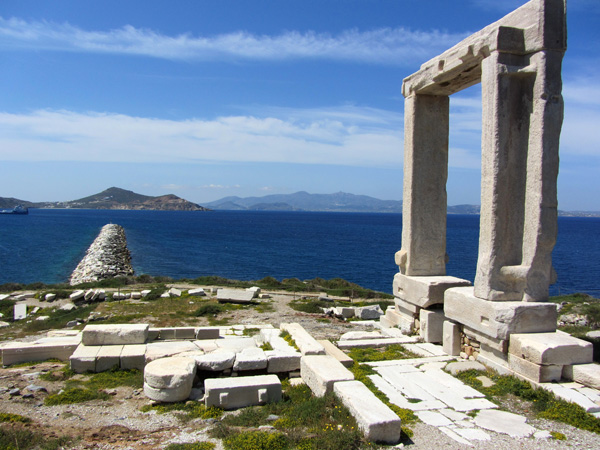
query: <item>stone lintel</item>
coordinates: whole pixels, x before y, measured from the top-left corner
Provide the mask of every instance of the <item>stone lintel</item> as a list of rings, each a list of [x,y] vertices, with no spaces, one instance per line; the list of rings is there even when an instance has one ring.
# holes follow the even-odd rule
[[[415,305],[421,308],[426,308],[436,304],[444,304],[444,292],[450,288],[471,285],[470,281],[450,276],[408,276],[398,272],[394,277],[393,288],[394,295],[405,302]]]
[[[552,332],[556,330],[557,311],[556,304],[536,302],[517,302],[513,301],[499,302],[490,301],[475,297],[472,287],[460,287],[448,289],[445,294],[444,305],[444,312],[447,318],[453,320],[494,339],[507,339],[513,333],[529,333]]]
[[[404,97],[416,94],[439,95],[450,95],[479,82],[481,75],[481,61],[495,51],[524,55],[544,50],[556,50],[564,52],[566,48],[566,9],[565,0],[532,0],[498,21],[491,24],[460,42],[440,55],[424,63],[419,71],[404,79],[402,90]]]

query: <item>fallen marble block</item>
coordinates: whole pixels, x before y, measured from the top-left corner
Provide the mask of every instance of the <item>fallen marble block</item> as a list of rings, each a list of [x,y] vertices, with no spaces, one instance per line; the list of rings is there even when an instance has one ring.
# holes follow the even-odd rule
[[[399,442],[401,431],[401,419],[386,405],[379,399],[361,382],[355,380],[353,381],[341,381],[334,384],[334,393],[348,409],[355,419],[359,428],[368,440],[388,444],[395,444]]]
[[[593,347],[592,343],[573,337],[566,333],[559,331],[551,333],[539,333],[513,334],[510,336],[509,353],[518,357],[534,363],[548,365],[553,364],[558,365],[585,364],[593,362]]]
[[[259,375],[261,376],[206,379],[204,383],[205,391],[205,403],[206,407],[214,406],[225,409],[234,409],[248,406],[259,405],[281,401],[282,393],[281,383],[279,379],[276,375]]]
[[[359,307],[355,308],[355,316],[363,320],[379,319],[384,313],[379,305],[369,305],[371,306]]]
[[[346,368],[339,361],[333,357],[328,355],[310,355],[308,356],[303,356],[301,360],[301,376],[304,382],[309,386],[311,390],[316,396],[321,397],[333,391],[334,383],[341,381],[347,381],[354,380],[353,374]]]
[[[267,372],[272,373],[286,373],[296,371],[300,369],[301,354],[297,352],[292,352],[285,350],[275,350],[264,351],[268,362],[267,368]]]
[[[252,370],[256,370],[267,369],[268,361],[264,351],[259,348],[244,348],[241,352],[237,353],[233,369],[236,371]]]
[[[252,291],[241,290],[231,289],[218,289],[217,294],[217,299],[219,302],[242,303],[252,303],[254,300],[254,292]]]
[[[325,350],[322,345],[318,343],[316,339],[312,336],[298,323],[284,323],[280,325],[281,329],[289,333],[299,349],[303,356],[308,355],[325,355]]]
[[[58,359],[66,362],[79,345],[79,339],[76,335],[75,337],[68,337],[46,338],[31,343],[13,342],[9,342],[1,349],[2,359],[2,365],[8,365],[31,361],[43,361],[49,359]]]
[[[152,342],[147,344],[145,358],[147,363],[162,358],[173,356],[187,352],[198,352],[199,348],[191,342],[187,341],[173,341],[169,342]]]
[[[89,346],[98,345],[117,345],[144,344],[148,336],[149,324],[115,324],[113,325],[86,325],[82,332],[82,343]]]
[[[328,340],[317,340],[325,348],[326,354],[333,357],[341,363],[344,367],[349,368],[354,365],[354,360]]]
[[[206,296],[206,293],[203,288],[195,288],[197,289],[192,289],[188,290],[188,295],[193,296]]]
[[[223,350],[225,351],[217,351],[203,355],[194,357],[198,370],[203,371],[220,372],[225,370],[232,369],[236,358],[235,352]]]

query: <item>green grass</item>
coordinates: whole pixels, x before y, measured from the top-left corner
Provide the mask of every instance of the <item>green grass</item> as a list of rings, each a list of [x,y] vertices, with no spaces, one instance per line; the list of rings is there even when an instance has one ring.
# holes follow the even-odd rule
[[[50,371],[46,372],[39,375],[39,378],[44,381],[56,382],[59,381],[65,381],[71,378],[75,375],[75,372],[71,370],[69,366],[65,365],[60,370]]]
[[[95,400],[109,400],[109,395],[103,392],[96,390],[81,388],[70,388],[58,393],[49,395],[44,401],[44,405],[49,406],[67,404],[80,403]]]
[[[85,319],[96,309],[97,305],[88,305],[68,311],[57,309],[42,309],[37,315],[45,315],[49,316],[49,320],[41,321],[34,320],[24,325],[24,330],[28,332],[35,332],[52,329],[57,329],[64,328],[68,322],[77,319]]]
[[[89,380],[84,383],[89,389],[112,389],[121,386],[127,386],[135,388],[143,388],[143,372],[136,369],[126,370],[114,369],[109,371],[98,373],[91,376]]]
[[[210,442],[197,442],[195,443],[191,443],[171,444],[166,447],[165,446],[165,450],[212,450],[215,448],[215,444]]]
[[[66,366],[62,371],[64,372],[65,388],[62,392],[50,395],[45,399],[44,403],[48,406],[86,402],[93,400],[107,400],[111,397],[103,390],[124,386],[139,388],[143,387],[143,373],[138,370],[120,370],[116,368],[109,371],[88,375],[89,378],[82,380],[70,380],[73,374]],[[52,375],[47,375],[48,381],[59,381],[60,375],[56,372]]]
[[[280,337],[284,339],[288,344],[297,350],[299,350],[298,346],[289,332],[285,330],[282,330],[280,333]]]
[[[419,356],[410,351],[405,349],[401,344],[395,344],[384,348],[352,348],[348,354],[353,360],[360,363],[362,362],[383,361],[401,359],[409,359],[418,357]]]
[[[201,419],[207,419],[211,418],[218,419],[223,415],[223,410],[216,407],[206,407],[203,403],[190,401],[188,402],[183,402],[169,403],[146,405],[141,408],[142,412],[156,411],[160,414],[175,412],[180,412],[180,418],[186,421],[200,418]]]
[[[0,428],[0,449],[5,450],[58,450],[72,443],[72,439],[67,437],[61,437],[55,438],[46,436],[37,431],[32,431],[27,427],[17,424],[3,424]]]
[[[315,450],[356,450],[374,447],[364,439],[362,433],[358,430],[355,420],[349,412],[332,393],[321,397],[315,397],[306,385],[292,386],[284,381],[283,385],[284,389],[282,401],[262,406],[244,408],[237,414],[224,417],[211,431],[211,436],[223,440],[226,449],[244,450],[257,449],[282,450],[286,449]],[[257,431],[261,425],[270,425],[276,428],[275,432]],[[280,417],[274,421],[266,420],[271,414]]]
[[[237,433],[228,437],[223,440],[224,447],[229,450],[285,450],[289,448],[289,440],[283,433],[274,433],[263,431],[246,431],[248,432]]]
[[[5,413],[0,413],[0,422],[5,423],[7,422],[12,423],[30,423],[31,419],[28,418],[17,414]]]
[[[528,382],[522,381],[512,376],[503,376],[493,372],[470,370],[458,374],[457,378],[486,395],[489,400],[498,402],[498,397],[503,397],[507,395],[514,395],[524,400],[531,402],[532,408],[538,417],[562,422],[578,428],[600,434],[600,419],[588,413],[578,405],[558,398],[552,393],[543,389],[534,389]],[[484,375],[496,383],[492,386],[485,388],[477,377]]]

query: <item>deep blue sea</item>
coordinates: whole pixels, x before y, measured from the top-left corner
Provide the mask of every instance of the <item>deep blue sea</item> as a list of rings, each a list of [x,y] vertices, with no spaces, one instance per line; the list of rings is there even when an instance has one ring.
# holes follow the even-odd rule
[[[91,210],[48,210],[32,209],[28,216],[0,215],[0,283],[13,282],[29,283],[39,281],[47,283],[65,282],[103,226],[109,222],[124,226],[136,274],[165,275],[178,279],[214,275],[243,280],[249,280],[272,276],[278,279],[295,277],[301,279],[340,277],[372,289],[391,293],[393,276],[399,270],[394,263],[394,253],[401,248],[401,214],[219,211],[207,212],[125,211]],[[600,218],[582,218],[560,217],[559,234],[553,260],[558,276],[558,283],[552,287],[551,294],[581,292],[600,295]],[[447,230],[448,274],[473,281],[477,258],[479,215],[449,215]]]

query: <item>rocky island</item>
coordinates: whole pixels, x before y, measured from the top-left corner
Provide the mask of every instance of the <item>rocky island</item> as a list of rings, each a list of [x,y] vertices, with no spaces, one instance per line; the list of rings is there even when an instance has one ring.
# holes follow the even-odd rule
[[[176,211],[208,211],[209,209],[197,204],[181,198],[175,195],[171,194],[153,197],[140,194],[127,190],[116,187],[112,187],[96,194],[76,200],[61,202],[30,202],[13,198],[4,198],[0,197],[0,207],[14,207],[17,203],[29,208],[55,209],[100,209],[123,210],[153,210]]]

